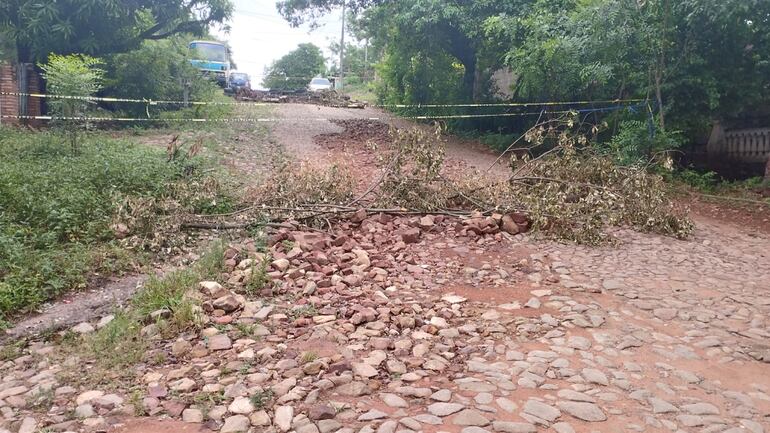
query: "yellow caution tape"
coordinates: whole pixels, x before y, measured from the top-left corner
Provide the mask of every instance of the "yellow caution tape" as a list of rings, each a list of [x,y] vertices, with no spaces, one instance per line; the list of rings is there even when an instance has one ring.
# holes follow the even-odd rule
[[[613,100],[601,100],[591,101],[587,100],[573,101],[522,102],[446,104],[366,104],[367,106],[377,108],[471,108],[494,107],[524,107],[547,106],[604,104],[617,104],[642,102],[647,99],[617,99]],[[151,105],[167,104],[172,105],[183,105],[187,104],[196,106],[215,105],[237,105],[270,106],[275,104],[268,103],[235,101],[231,102],[201,101],[192,101],[188,102],[168,100],[134,99],[109,97],[77,96],[57,95],[33,93],[0,92],[0,95],[17,96],[23,96],[39,98],[64,99],[106,102],[141,103]],[[350,108],[345,105],[326,105],[333,108]]]
[[[52,121],[59,120],[63,121],[108,122],[192,122],[235,123],[254,122],[258,123],[290,121],[317,121],[346,120],[338,118],[236,118],[209,119],[203,118],[178,118],[160,119],[113,117],[68,117],[46,116],[34,116],[2,115],[0,118],[27,120],[39,120]],[[379,121],[387,121],[396,119],[413,120],[440,120],[459,119],[482,118],[505,117],[518,117],[536,115],[540,115],[544,113],[553,114],[563,114],[576,113],[573,111],[544,111],[542,112],[514,113],[482,114],[456,115],[451,115],[395,116],[372,117],[360,118],[364,120]]]

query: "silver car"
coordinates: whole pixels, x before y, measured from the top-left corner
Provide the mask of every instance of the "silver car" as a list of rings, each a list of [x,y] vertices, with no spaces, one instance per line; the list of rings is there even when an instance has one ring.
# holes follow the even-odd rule
[[[309,83],[308,87],[310,91],[316,92],[321,91],[328,90],[332,89],[332,84],[327,78],[315,78]]]

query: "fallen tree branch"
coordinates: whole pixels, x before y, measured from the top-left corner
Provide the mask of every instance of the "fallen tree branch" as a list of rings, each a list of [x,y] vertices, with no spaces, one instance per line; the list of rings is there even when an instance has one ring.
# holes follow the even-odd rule
[[[386,178],[391,172],[393,168],[398,160],[402,155],[403,151],[399,151],[391,160],[388,165],[383,171],[378,179],[370,185],[370,186],[366,191],[356,198],[346,205],[348,206],[352,206],[358,203],[362,200],[377,188]]]
[[[545,110],[540,112],[540,115],[535,122],[535,126],[530,128],[523,134],[518,138],[511,143],[495,160],[484,172],[487,173],[495,167],[500,160],[504,157],[506,153],[510,152],[516,144],[529,134],[529,132],[535,129],[546,125],[553,120],[550,120],[540,123],[540,119],[542,119],[545,112]]]
[[[364,210],[368,215],[381,213],[390,215],[405,216],[428,215],[442,215],[456,217],[470,216],[470,211],[454,209],[443,209],[430,211],[426,211],[411,209],[387,208],[355,208],[337,205],[329,205],[330,209],[320,212],[316,209],[311,209],[304,207],[291,208],[266,206],[261,208],[269,210],[279,210],[289,212],[317,212],[311,216],[316,218],[320,215],[337,215],[348,214],[360,210]],[[256,219],[238,223],[218,222],[193,221],[183,222],[180,226],[185,229],[224,230],[234,230],[243,229],[251,227],[265,227],[295,229],[296,226],[285,223],[264,222]],[[490,215],[494,210],[486,210],[481,212],[484,215]],[[329,219],[325,218],[328,225],[330,225]]]
[[[235,223],[213,222],[184,222],[179,226],[184,229],[197,229],[220,230],[231,230],[244,229],[249,227],[256,226],[275,228],[295,229],[296,226],[284,223],[269,223],[254,221],[244,223]]]

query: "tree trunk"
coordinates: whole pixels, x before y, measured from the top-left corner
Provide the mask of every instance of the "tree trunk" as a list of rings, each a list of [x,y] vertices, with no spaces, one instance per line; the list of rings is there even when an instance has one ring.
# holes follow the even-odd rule
[[[475,91],[476,82],[477,74],[477,63],[475,57],[471,59],[467,59],[463,62],[465,69],[463,80],[463,93],[468,97],[470,101],[474,101],[476,96]]]
[[[665,108],[663,104],[662,88],[662,79],[660,71],[655,71],[655,88],[656,98],[658,106],[659,112],[659,117],[660,127],[661,131],[665,131],[666,127],[665,116]]]
[[[18,63],[33,63],[34,59],[33,60],[32,50],[29,45],[17,40],[15,45],[16,51],[16,59]]]

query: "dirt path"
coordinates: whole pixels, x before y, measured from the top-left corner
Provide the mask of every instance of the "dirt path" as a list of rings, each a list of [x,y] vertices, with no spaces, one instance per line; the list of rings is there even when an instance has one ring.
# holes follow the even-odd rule
[[[127,303],[146,279],[145,275],[131,275],[104,282],[85,292],[70,293],[50,304],[40,313],[27,318],[20,321],[0,335],[0,343],[11,340],[53,332],[74,326],[84,321],[108,315]]]
[[[332,153],[317,145],[315,138],[321,135],[342,132],[342,128],[328,121],[318,119],[346,120],[351,119],[376,119],[380,122],[400,128],[409,128],[417,126],[428,129],[430,125],[418,125],[410,121],[396,118],[381,110],[372,108],[360,109],[346,109],[298,104],[283,104],[276,107],[276,116],[285,120],[273,125],[273,134],[289,153],[304,161],[314,161],[321,160],[327,162],[341,160],[348,160],[356,149],[347,150],[343,149],[342,155]],[[465,169],[485,171],[496,162],[497,156],[487,148],[476,141],[450,137],[447,142],[446,155],[448,163],[461,164]],[[503,160],[499,165],[504,166],[507,161]]]

